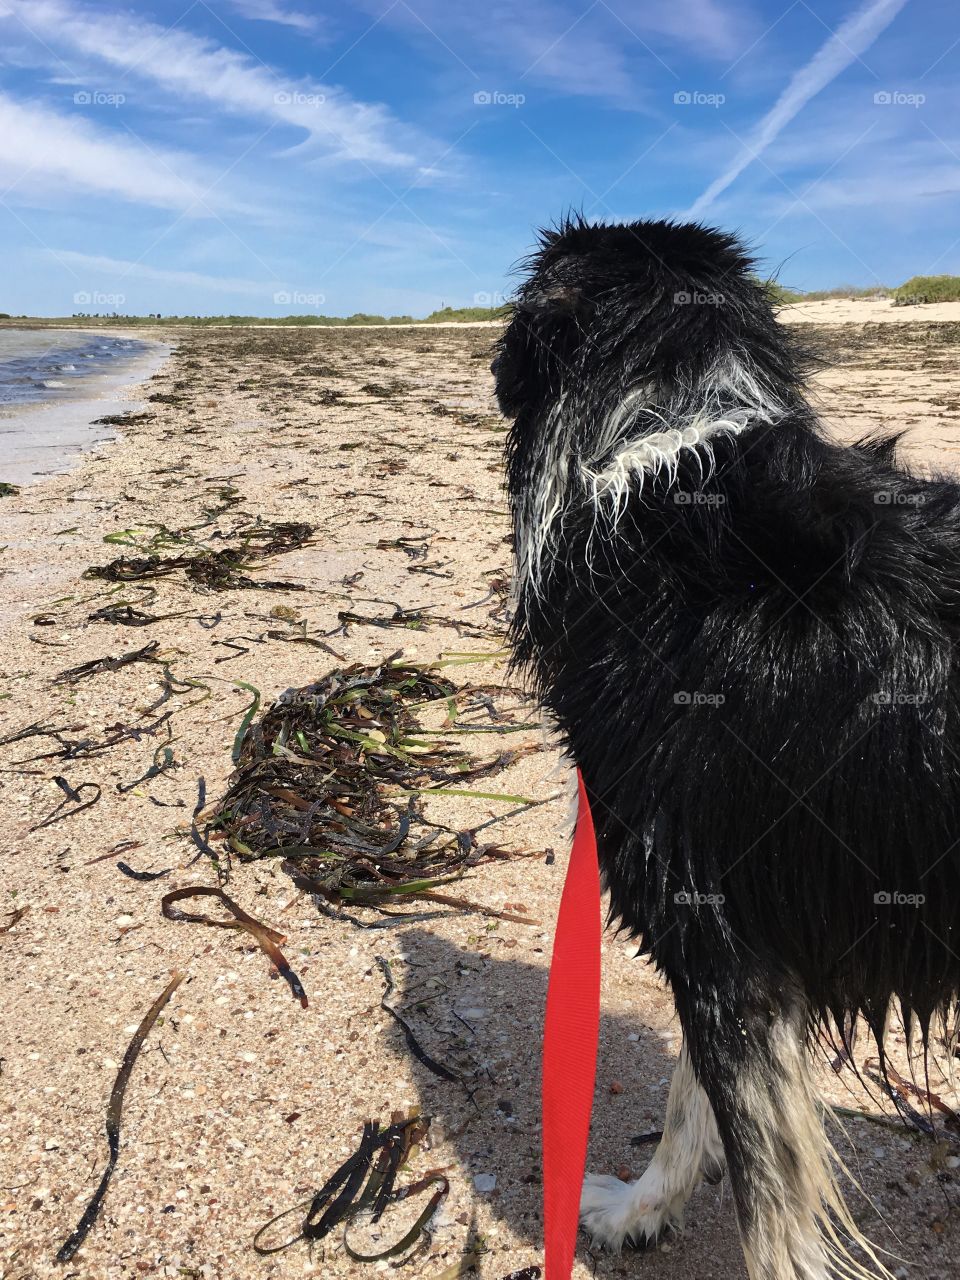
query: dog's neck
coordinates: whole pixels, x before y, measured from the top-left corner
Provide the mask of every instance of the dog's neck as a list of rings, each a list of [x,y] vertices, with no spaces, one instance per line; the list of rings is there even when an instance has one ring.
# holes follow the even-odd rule
[[[677,387],[668,395],[649,382],[627,389],[591,433],[570,396],[561,394],[543,419],[535,476],[516,509],[518,586],[539,595],[558,534],[572,509],[592,508],[593,521],[592,537],[612,538],[632,496],[640,493],[651,480],[664,481],[657,489],[657,500],[664,500],[674,485],[684,452],[698,460],[703,478],[708,479],[714,467],[713,445],[721,436],[737,436],[753,427],[774,425],[789,410],[755,370],[728,355],[692,388]]]

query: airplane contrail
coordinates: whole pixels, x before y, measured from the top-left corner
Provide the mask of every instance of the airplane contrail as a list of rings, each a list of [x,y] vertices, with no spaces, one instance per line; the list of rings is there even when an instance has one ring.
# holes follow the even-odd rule
[[[709,185],[687,212],[687,217],[698,217],[766,149],[812,98],[828,85],[871,45],[905,6],[908,0],[871,0],[848,17],[824,43],[809,62],[795,73],[773,107],[754,128],[747,142],[728,169]]]

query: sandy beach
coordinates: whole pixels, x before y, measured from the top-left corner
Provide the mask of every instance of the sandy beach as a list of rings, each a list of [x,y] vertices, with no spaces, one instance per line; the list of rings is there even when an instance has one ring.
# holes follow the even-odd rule
[[[539,1264],[539,1036],[554,920],[567,858],[569,777],[502,653],[510,550],[500,462],[505,430],[492,397],[490,326],[404,329],[149,329],[172,350],[157,374],[124,397],[137,402],[113,441],[84,454],[73,469],[0,499],[0,775],[3,902],[0,906],[0,1276],[3,1280],[345,1276],[392,1273],[392,1260],[361,1264],[346,1253],[340,1233],[261,1259],[251,1241],[268,1219],[308,1199],[357,1146],[364,1120],[421,1110],[433,1123],[405,1178],[441,1169],[451,1184],[422,1252],[401,1274],[452,1280],[469,1269],[490,1280]],[[359,907],[331,919],[275,858],[233,859],[225,891],[245,912],[277,930],[310,1002],[303,1009],[250,935],[164,917],[160,899],[177,888],[218,885],[228,863],[223,841],[203,840],[203,820],[227,790],[239,733],[284,694],[355,662],[373,666],[399,650],[411,664],[447,659],[460,719],[428,710],[426,727],[462,726],[477,761],[513,753],[472,788],[485,796],[429,798],[425,814],[457,832],[477,832],[464,876],[451,890],[485,911],[410,902],[421,918],[405,924]],[[831,428],[847,440],[877,429],[911,428],[903,450],[918,467],[960,469],[960,304],[900,309],[878,300],[792,307],[828,360],[816,390]],[[835,1143],[864,1191],[846,1189],[854,1215],[900,1276],[948,1280],[960,1255],[960,1142],[948,1128],[937,1142],[906,1128],[825,1052],[818,1079],[826,1098],[844,1110]],[[604,937],[603,1021],[590,1168],[638,1177],[652,1148],[633,1140],[660,1128],[680,1033],[668,991],[623,938]],[[744,1280],[730,1190],[723,1184],[695,1192],[683,1234],[642,1255],[594,1256],[582,1240],[575,1276]],[[71,1263],[54,1257],[82,1215],[106,1164],[105,1114],[118,1069],[140,1021],[177,971],[187,974],[147,1038],[126,1090],[118,1165],[98,1219]],[[263,541],[279,522],[311,526],[292,548],[264,554],[222,588],[179,569],[123,582],[101,574],[119,559],[194,557]],[[416,1055],[382,1003],[385,987],[377,956],[389,960],[397,989],[391,994],[425,1053],[458,1079],[442,1078]],[[401,1237],[424,1204],[422,1196],[384,1216],[380,1248]],[[873,1050],[864,1038],[857,1061],[868,1081]],[[892,1030],[893,1059],[902,1066],[902,1035]],[[184,907],[227,918],[203,900]],[[945,1104],[958,1099],[935,1079]]]
[[[960,320],[960,302],[949,302],[896,306],[891,298],[835,298],[795,303],[781,308],[778,318],[787,322],[819,325],[854,324],[954,323]]]

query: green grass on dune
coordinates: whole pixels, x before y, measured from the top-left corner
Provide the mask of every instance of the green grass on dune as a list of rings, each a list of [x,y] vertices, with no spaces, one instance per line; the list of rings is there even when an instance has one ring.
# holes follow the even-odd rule
[[[787,288],[769,280],[766,284],[774,305],[786,305],[803,302],[837,299],[851,299],[856,300],[892,297],[896,291],[885,285],[864,286],[842,285],[830,289],[805,291]]]
[[[915,276],[904,283],[894,292],[894,305],[899,306],[954,301],[960,301],[960,276],[946,275],[936,276]]]

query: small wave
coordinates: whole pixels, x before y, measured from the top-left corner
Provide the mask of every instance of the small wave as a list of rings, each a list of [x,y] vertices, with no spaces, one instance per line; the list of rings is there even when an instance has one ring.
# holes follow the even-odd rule
[[[62,381],[51,379],[42,380],[41,385],[48,389],[64,388],[67,384]]]

